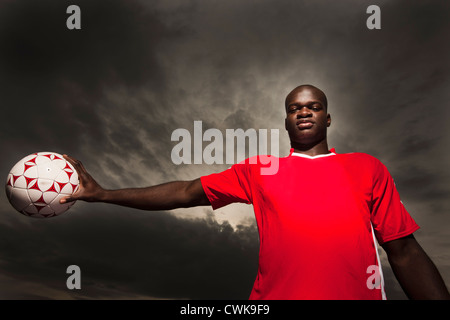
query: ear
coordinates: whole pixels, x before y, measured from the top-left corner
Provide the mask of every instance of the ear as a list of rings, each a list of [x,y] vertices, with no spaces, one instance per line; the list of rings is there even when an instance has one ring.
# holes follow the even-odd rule
[[[285,121],[285,130],[287,130],[287,119],[286,117],[284,123]]]
[[[331,123],[331,118],[330,114],[327,114],[327,127],[330,127]]]

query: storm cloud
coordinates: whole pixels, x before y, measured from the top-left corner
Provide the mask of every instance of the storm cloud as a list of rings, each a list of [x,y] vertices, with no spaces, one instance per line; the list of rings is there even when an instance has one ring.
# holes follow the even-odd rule
[[[332,122],[329,132],[329,145],[339,152],[366,152],[380,159],[392,173],[405,206],[421,227],[415,236],[440,269],[446,283],[450,283],[449,227],[449,128],[446,124],[449,118],[449,43],[445,40],[449,32],[449,4],[441,1],[378,1],[381,11],[381,30],[368,30],[366,25],[368,1],[181,1],[35,1],[0,1],[0,91],[2,113],[0,134],[2,153],[0,168],[5,177],[14,163],[26,155],[38,151],[66,153],[82,160],[88,170],[105,188],[114,188],[152,185],[172,180],[186,180],[226,169],[228,165],[174,165],[171,160],[171,132],[182,127],[192,132],[194,121],[202,120],[204,129],[280,129],[280,156],[289,154],[289,142],[284,130],[284,97],[296,86],[305,83],[316,85],[327,94]],[[147,212],[99,204],[78,203],[61,217],[45,220],[31,219],[14,212],[3,193],[0,198],[0,299],[117,299],[136,298],[247,299],[257,272],[258,238],[251,206],[233,205],[213,212],[210,208],[195,208],[170,212]],[[67,265],[79,264],[83,275],[83,290],[71,293],[65,286]],[[388,298],[405,299],[383,255]],[[66,9],[71,3],[81,7],[81,30],[68,30]]]

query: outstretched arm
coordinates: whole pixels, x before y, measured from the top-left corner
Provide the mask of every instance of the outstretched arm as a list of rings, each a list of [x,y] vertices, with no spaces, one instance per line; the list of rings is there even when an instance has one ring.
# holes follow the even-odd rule
[[[150,187],[142,188],[133,188],[114,190],[106,190],[99,185],[86,170],[80,161],[66,155],[63,157],[72,164],[78,173],[80,181],[80,187],[73,195],[61,199],[60,202],[63,203],[78,200],[82,200],[90,202],[102,202],[115,204],[145,210],[168,210],[178,208],[184,208],[205,205],[211,205],[204,191],[200,179],[189,181],[176,181]]]
[[[382,246],[386,252],[393,271],[402,288],[409,299],[450,299],[449,293],[442,278],[434,264],[416,240],[413,235],[410,235],[399,239],[387,242]]]

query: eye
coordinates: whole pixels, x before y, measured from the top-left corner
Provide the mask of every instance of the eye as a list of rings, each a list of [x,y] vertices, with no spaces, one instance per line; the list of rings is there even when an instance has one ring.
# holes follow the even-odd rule
[[[311,109],[315,111],[319,111],[323,109],[322,108],[319,104],[315,104],[311,106]]]

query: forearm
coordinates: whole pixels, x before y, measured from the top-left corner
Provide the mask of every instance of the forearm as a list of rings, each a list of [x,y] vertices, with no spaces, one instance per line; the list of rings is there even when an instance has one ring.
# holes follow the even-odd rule
[[[397,279],[409,299],[450,299],[449,293],[439,272],[435,265],[421,247],[418,244],[409,246],[400,253],[392,254],[388,254],[389,261],[393,271]]]
[[[194,198],[189,196],[188,188],[192,188],[192,181],[176,181],[150,187],[140,188],[134,188],[114,190],[103,190],[94,201],[109,203],[129,207],[145,210],[169,210],[177,208],[183,208],[209,204],[201,198],[197,197]]]
[[[114,190],[107,190],[100,186],[86,170],[80,161],[66,155],[63,157],[73,165],[77,172],[80,180],[80,184],[78,190],[73,194],[60,199],[60,203],[65,203],[80,200],[91,202],[102,202],[115,204],[145,210],[169,210],[177,208],[183,208],[204,205],[211,205],[203,189],[200,178],[190,181],[176,181],[145,188],[133,188]]]

